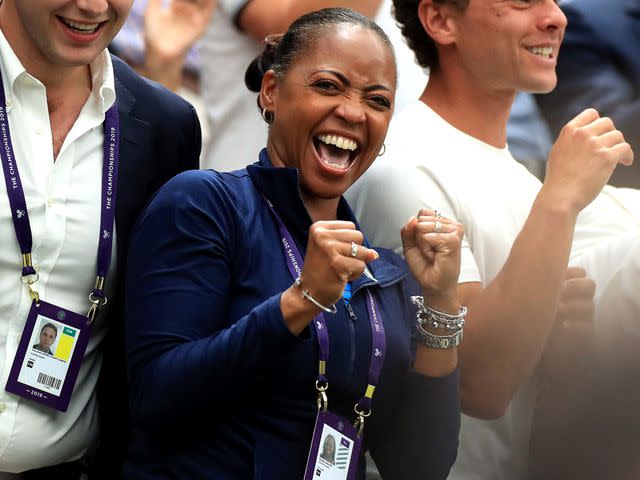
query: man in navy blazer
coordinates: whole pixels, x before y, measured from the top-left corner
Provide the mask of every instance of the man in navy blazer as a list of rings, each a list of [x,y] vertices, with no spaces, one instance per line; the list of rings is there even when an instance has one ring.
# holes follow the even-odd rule
[[[549,94],[536,96],[543,115],[551,127],[554,138],[565,123],[587,107],[595,107],[602,116],[609,116],[637,154],[640,150],[640,0],[567,0],[560,4],[568,20],[568,24],[558,60],[557,72],[558,80],[556,88]],[[610,181],[612,185],[640,188],[640,162],[636,162],[630,167],[616,169]]]
[[[186,170],[198,168],[201,143],[199,122],[193,107],[163,87],[141,77],[122,61],[113,55],[117,99],[121,125],[121,158],[119,176],[119,193],[116,211],[116,231],[118,236],[117,269],[118,276],[117,293],[106,320],[110,330],[105,340],[105,351],[101,375],[98,385],[98,395],[100,414],[100,441],[96,461],[92,468],[91,480],[97,478],[118,479],[120,462],[125,453],[128,431],[128,408],[124,346],[123,277],[131,230],[137,218],[153,194],[167,181],[178,173]]]
[[[96,255],[101,228],[102,172],[106,167],[103,124],[117,105],[119,124],[119,145],[114,244],[110,273],[106,277],[108,304],[95,319],[92,335],[66,412],[43,407],[4,388],[31,306],[30,294],[20,282],[20,254],[10,201],[12,193],[0,182],[0,320],[0,379],[0,478],[25,480],[61,478],[68,480],[86,478],[86,458],[93,459],[94,469],[89,478],[118,478],[117,469],[127,443],[127,383],[124,365],[123,330],[123,279],[131,229],[148,200],[167,180],[184,170],[197,168],[201,144],[200,127],[193,107],[164,88],[140,77],[121,61],[109,55],[105,49],[125,21],[134,0],[0,0],[0,63],[8,122],[14,147],[9,158],[20,170],[28,214],[33,233],[33,265],[39,276],[36,285],[46,301],[85,316],[96,275]]]

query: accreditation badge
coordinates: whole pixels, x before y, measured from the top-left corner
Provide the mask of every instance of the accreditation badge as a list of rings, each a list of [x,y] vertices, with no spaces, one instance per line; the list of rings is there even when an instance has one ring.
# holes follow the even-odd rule
[[[87,317],[49,303],[41,300],[33,302],[31,307],[6,386],[7,391],[56,409],[63,412],[67,410],[74,387],[90,336],[90,328]]]
[[[346,420],[327,410],[319,410],[314,430],[305,473],[304,480],[350,480],[355,479],[358,465],[362,439],[358,437],[356,429]]]

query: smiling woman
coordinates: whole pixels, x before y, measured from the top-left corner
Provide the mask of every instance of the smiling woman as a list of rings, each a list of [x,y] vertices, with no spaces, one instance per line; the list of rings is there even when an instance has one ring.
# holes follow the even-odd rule
[[[313,220],[334,219],[339,196],[365,172],[380,151],[393,111],[393,103],[396,85],[396,70],[393,50],[384,32],[372,21],[355,23],[353,16],[341,12],[344,23],[331,26],[332,35],[320,35],[320,31],[330,29],[321,23],[329,21],[318,14],[316,23],[294,24],[287,36],[270,36],[265,53],[249,66],[245,79],[249,89],[260,93],[258,102],[270,124],[267,151],[274,166],[285,166],[298,168],[301,174],[301,192]],[[308,44],[313,35],[313,46]]]
[[[379,154],[392,113],[396,80],[394,55],[385,34],[367,18],[347,9],[327,9],[301,16],[283,36],[269,37],[264,52],[247,70],[246,83],[259,94],[259,106],[270,127],[266,149],[260,153],[258,163],[236,172],[195,171],[177,176],[158,193],[141,218],[134,233],[128,267],[127,341],[134,426],[124,478],[214,478],[237,479],[364,478],[364,454],[369,448],[383,475],[396,479],[414,478],[445,479],[455,458],[459,421],[456,347],[461,338],[464,311],[455,298],[462,227],[425,209],[407,223],[402,233],[407,263],[390,251],[370,248],[342,194],[361,176]],[[324,445],[332,437],[331,461]],[[412,301],[420,306],[420,325]]]

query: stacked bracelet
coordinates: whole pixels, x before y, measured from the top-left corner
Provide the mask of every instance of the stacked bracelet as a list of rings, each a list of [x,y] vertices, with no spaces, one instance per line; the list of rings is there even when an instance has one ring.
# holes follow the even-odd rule
[[[418,307],[416,315],[417,321],[416,331],[420,342],[430,348],[445,349],[456,347],[461,343],[463,335],[463,328],[467,311],[466,306],[461,306],[458,314],[453,315],[433,309],[424,303],[424,297],[420,296],[412,296],[410,301]],[[444,328],[452,333],[441,335],[435,334],[427,330],[427,328]]]
[[[463,336],[463,329],[460,329],[454,333],[447,335],[437,335],[427,331],[418,321],[417,326],[418,340],[424,345],[430,348],[443,349],[447,349],[455,347],[461,343]]]
[[[323,311],[329,313],[333,314],[337,313],[337,310],[334,303],[329,307],[323,305],[315,299],[310,295],[307,289],[302,288],[302,283],[301,278],[299,275],[295,280],[295,284],[301,288],[302,293],[302,297],[308,300]]]
[[[418,307],[417,314],[416,314],[419,325],[420,323],[423,327],[444,328],[453,331],[457,331],[463,328],[467,311],[466,306],[461,306],[458,314],[453,315],[433,309],[424,303],[424,297],[420,296],[412,296],[411,299],[412,303]]]

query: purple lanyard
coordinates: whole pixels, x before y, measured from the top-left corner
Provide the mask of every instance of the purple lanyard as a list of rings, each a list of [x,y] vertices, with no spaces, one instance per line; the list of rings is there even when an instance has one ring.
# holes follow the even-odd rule
[[[92,321],[97,307],[106,303],[106,296],[104,292],[104,282],[109,270],[111,258],[115,213],[119,151],[119,122],[117,106],[115,103],[105,114],[104,130],[105,134],[102,176],[101,216],[97,263],[96,283],[89,297],[92,304],[89,316]],[[0,154],[16,237],[22,254],[23,261],[22,278],[37,274],[32,264],[31,254],[33,242],[25,196],[14,154],[6,109],[6,100],[2,78],[0,73]],[[30,287],[35,281],[27,281]]]
[[[355,410],[360,419],[361,423],[370,415],[373,395],[383,366],[386,352],[386,337],[382,319],[375,301],[369,290],[365,290],[372,337],[372,350],[368,376],[368,383],[365,393],[355,406]],[[303,262],[302,256],[297,248],[293,239],[270,201],[263,197],[277,221],[285,256],[289,270],[293,279],[297,278],[301,273]],[[328,384],[325,372],[325,367],[329,354],[329,337],[326,322],[321,312],[314,318],[313,323],[317,333],[320,352],[320,364],[318,378],[315,386],[324,385],[323,389],[318,388],[323,393]]]

